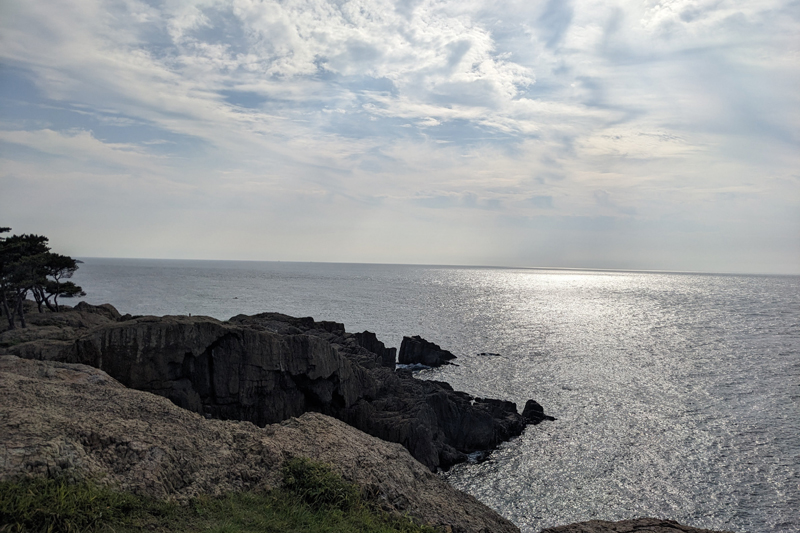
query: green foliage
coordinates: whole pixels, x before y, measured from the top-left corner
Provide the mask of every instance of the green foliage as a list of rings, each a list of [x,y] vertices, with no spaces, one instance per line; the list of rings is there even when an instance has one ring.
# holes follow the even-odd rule
[[[7,481],[0,483],[0,531],[19,532],[78,532],[95,530],[100,525],[121,520],[144,508],[142,499],[129,494],[112,492],[89,483],[70,483],[66,480],[35,478],[24,478],[14,482]]]
[[[303,458],[294,458],[285,463],[283,469],[283,479],[285,487],[312,506],[325,506],[345,511],[352,508],[361,503],[360,492],[355,485],[346,481],[332,471],[328,465]]]
[[[361,500],[355,487],[338,477],[326,466],[306,460],[294,460],[286,471],[295,472],[293,486],[307,495],[309,486],[315,480],[321,480],[326,489],[318,492],[321,505],[311,504],[297,492],[288,488],[265,492],[251,492],[231,493],[221,498],[199,497],[183,505],[113,491],[88,482],[69,482],[65,480],[24,478],[0,483],[0,532],[65,533],[78,532],[107,532],[122,533],[138,531],[177,532],[260,533],[436,533],[432,528],[415,524],[408,518],[388,514],[372,507]],[[342,493],[349,493],[343,501]]]
[[[52,253],[46,236],[22,234],[5,237],[0,236],[0,313],[7,316],[10,330],[15,327],[15,316],[19,315],[21,325],[25,327],[24,311],[22,303],[30,292],[36,301],[40,313],[44,311],[41,306],[45,305],[52,311],[59,311],[58,298],[85,295],[80,287],[66,280],[72,277],[80,262],[68,256]],[[8,232],[10,228],[0,227],[0,234]]]

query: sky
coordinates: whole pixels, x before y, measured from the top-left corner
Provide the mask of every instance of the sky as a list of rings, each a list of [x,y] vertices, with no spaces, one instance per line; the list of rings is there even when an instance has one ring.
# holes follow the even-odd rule
[[[547,0],[543,1],[419,0],[1,0],[0,5],[0,226],[49,236],[53,250],[75,256],[400,263],[800,274],[800,3],[796,0]]]

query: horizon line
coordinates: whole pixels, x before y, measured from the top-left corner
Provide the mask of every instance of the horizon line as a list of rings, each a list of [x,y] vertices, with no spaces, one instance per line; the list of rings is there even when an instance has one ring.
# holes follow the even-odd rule
[[[321,261],[238,259],[209,259],[187,258],[129,257],[76,256],[82,259],[136,260],[143,261],[177,261],[210,262],[265,263],[293,263],[316,264],[345,265],[403,266],[415,267],[458,268],[489,269],[521,270],[564,271],[589,272],[670,274],[693,275],[746,276],[770,276],[799,277],[800,273],[717,272],[711,271],[620,268],[583,267],[543,266],[519,266],[497,265],[463,264],[413,263],[362,262],[342,261]]]

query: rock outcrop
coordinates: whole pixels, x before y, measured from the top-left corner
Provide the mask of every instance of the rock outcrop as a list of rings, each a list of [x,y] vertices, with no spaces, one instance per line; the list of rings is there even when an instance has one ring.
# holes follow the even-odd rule
[[[557,418],[545,414],[542,406],[533,399],[527,401],[524,407],[522,415],[523,417],[528,423],[536,425],[543,421],[553,421]]]
[[[731,532],[702,529],[682,525],[675,521],[650,518],[640,518],[615,522],[595,520],[550,528],[541,531],[540,533],[731,533]]]
[[[141,317],[92,330],[77,340],[73,362],[91,365],[103,370],[129,387],[165,396],[182,407],[214,418],[244,420],[263,426],[311,411],[334,413],[351,406],[359,399],[374,394],[377,385],[365,369],[339,354],[331,344],[317,337],[303,334],[280,334],[224,323],[208,317],[171,316],[167,317]]]
[[[286,459],[301,456],[329,463],[345,478],[359,485],[365,494],[387,510],[406,514],[421,522],[462,533],[518,533],[519,529],[473,498],[453,488],[414,459],[402,446],[377,439],[335,419],[314,412],[261,428],[247,422],[211,420],[178,407],[164,398],[125,387],[102,371],[90,366],[20,359],[13,356],[0,356],[0,480],[22,475],[62,475],[78,478],[87,477],[114,488],[159,498],[182,500],[202,494],[220,495],[230,491],[275,488],[280,484],[280,467]]]
[[[312,411],[332,416],[381,439],[402,444],[417,459],[433,471],[466,460],[469,453],[489,450],[524,431],[528,419],[520,415],[512,402],[477,398],[454,390],[446,383],[414,379],[410,372],[394,372],[394,349],[386,348],[371,332],[348,334],[342,324],[270,313],[252,316],[240,315],[224,322],[207,317],[120,317],[106,309],[83,305],[64,315],[75,314],[71,320],[103,320],[92,327],[72,332],[77,339],[39,339],[7,346],[6,352],[22,357],[84,364],[99,368],[129,387],[165,396],[177,405],[212,418],[246,420],[262,426]]]
[[[398,362],[401,364],[419,364],[431,367],[437,367],[446,364],[452,364],[449,362],[457,357],[450,352],[441,348],[441,347],[418,336],[414,336],[410,337],[404,336],[400,348]]]
[[[381,439],[403,444],[415,458],[433,470],[448,467],[466,460],[469,453],[493,449],[501,443],[522,433],[527,423],[512,402],[478,398],[462,392],[454,391],[447,383],[414,379],[410,372],[395,372],[382,364],[383,359],[365,348],[356,335],[346,332],[342,324],[328,321],[317,322],[310,318],[295,318],[275,313],[265,313],[252,316],[241,315],[231,318],[228,323],[263,331],[285,334],[304,334],[322,339],[331,344],[337,352],[355,364],[367,369],[377,388],[354,403],[341,409],[323,411]]]
[[[360,333],[355,333],[354,337],[358,345],[375,354],[380,358],[381,365],[391,369],[395,369],[397,350],[396,348],[387,348],[384,343],[377,339],[375,333],[365,331]]]

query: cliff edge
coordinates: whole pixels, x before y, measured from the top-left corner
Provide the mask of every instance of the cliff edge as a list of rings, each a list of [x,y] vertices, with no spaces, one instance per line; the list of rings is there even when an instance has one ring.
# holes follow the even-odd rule
[[[249,422],[211,420],[178,407],[163,397],[127,388],[102,371],[85,365],[26,360],[11,356],[0,356],[0,480],[23,474],[87,477],[114,488],[155,497],[181,500],[202,494],[220,495],[230,491],[277,488],[283,462],[293,457],[307,457],[331,464],[339,474],[361,487],[363,493],[387,510],[407,514],[424,523],[461,533],[518,532],[516,527],[473,498],[453,488],[414,459],[401,445],[376,439],[340,421],[314,412],[261,428]]]
[[[31,313],[28,320],[35,327],[0,334],[0,352],[25,358],[85,364],[101,369],[125,386],[165,396],[179,406],[211,418],[249,421],[261,426],[316,411],[341,420],[373,436],[403,445],[414,457],[433,471],[467,460],[468,453],[489,451],[508,439],[520,435],[527,425],[548,419],[542,411],[528,410],[521,415],[513,402],[480,398],[453,390],[447,383],[414,379],[411,373],[394,371],[395,349],[385,347],[371,332],[350,333],[339,323],[267,313],[252,316],[240,315],[223,322],[209,317],[169,316],[121,316],[110,306],[93,306],[82,303],[65,313]]]

